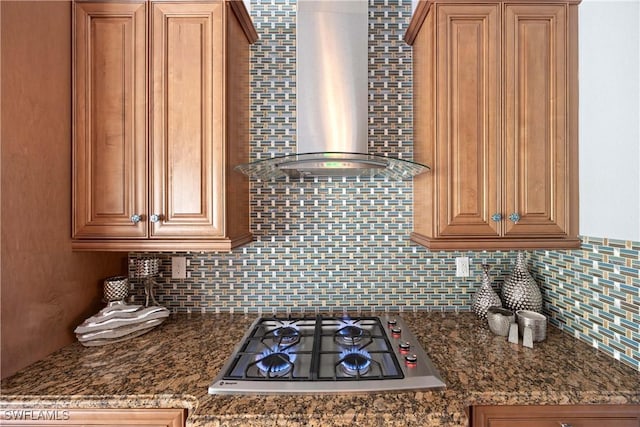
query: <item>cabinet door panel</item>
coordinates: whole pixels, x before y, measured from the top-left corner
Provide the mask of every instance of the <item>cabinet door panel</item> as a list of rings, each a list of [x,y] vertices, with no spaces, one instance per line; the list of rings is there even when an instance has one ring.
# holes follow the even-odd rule
[[[472,427],[560,427],[563,423],[576,427],[636,427],[640,426],[640,405],[620,405],[594,404],[592,405],[538,405],[490,406],[475,406],[472,410]]]
[[[75,67],[73,169],[74,237],[145,237],[147,233],[146,221],[134,223],[129,218],[134,214],[144,215],[147,211],[146,112],[146,13],[144,3],[74,3],[75,18],[74,53]]]
[[[498,5],[439,5],[437,11],[437,35],[441,48],[436,51],[437,63],[438,110],[437,157],[438,167],[435,171],[437,183],[439,204],[438,219],[440,236],[470,236],[495,237],[499,236],[498,223],[491,221],[491,216],[498,211],[497,171],[499,166],[498,149],[499,136],[497,130],[499,91],[499,39],[497,34],[500,11]]]
[[[3,411],[0,420],[0,425],[17,426],[88,426],[104,427],[113,426],[166,427],[185,427],[186,410],[182,409],[101,409],[57,409],[39,408],[26,410],[20,409],[9,410]],[[36,420],[31,419],[35,415],[41,417]]]
[[[532,418],[528,420],[518,420],[514,419],[510,420],[490,420],[485,427],[561,427],[564,423],[573,427],[638,427],[638,423],[637,419],[611,418],[588,419],[574,418],[565,418],[553,420],[545,420]]]
[[[506,204],[506,214],[519,213],[520,222],[507,221],[506,235],[519,235],[564,236],[567,230],[569,162],[567,111],[567,52],[566,5],[506,5],[505,10],[505,86]]]
[[[223,75],[220,60],[223,54],[222,20],[223,4],[167,4],[157,3],[153,5],[152,40],[153,129],[152,150],[152,213],[160,215],[160,221],[152,224],[152,237],[222,237],[224,226],[222,216],[224,175],[223,122],[222,108],[224,104]]]

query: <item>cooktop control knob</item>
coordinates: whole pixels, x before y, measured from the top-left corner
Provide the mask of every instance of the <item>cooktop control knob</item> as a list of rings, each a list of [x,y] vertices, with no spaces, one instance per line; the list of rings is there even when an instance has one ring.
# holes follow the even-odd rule
[[[397,327],[395,327],[391,329],[391,333],[393,338],[399,338],[401,335],[401,329]]]
[[[390,327],[394,327],[397,323],[396,319],[389,319],[387,322],[388,326]]]
[[[405,364],[410,367],[413,367],[417,365],[417,356],[414,354],[410,355],[405,356]]]
[[[399,344],[399,351],[404,354],[404,353],[408,353],[410,349],[410,343],[408,342],[403,342]]]

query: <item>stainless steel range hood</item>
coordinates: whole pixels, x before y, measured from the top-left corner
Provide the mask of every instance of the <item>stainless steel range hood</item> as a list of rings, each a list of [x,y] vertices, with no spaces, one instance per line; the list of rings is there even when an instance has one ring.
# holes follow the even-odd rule
[[[427,170],[427,166],[386,156],[368,154],[368,0],[298,0],[296,32],[297,44],[297,84],[297,154],[273,158],[238,166],[238,170],[261,179],[279,178],[287,176],[295,178],[322,176],[380,176],[395,179],[406,179]]]

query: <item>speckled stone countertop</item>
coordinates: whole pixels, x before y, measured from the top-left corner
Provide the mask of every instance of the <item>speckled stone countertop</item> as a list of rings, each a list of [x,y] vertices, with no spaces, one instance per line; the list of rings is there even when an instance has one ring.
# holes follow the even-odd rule
[[[425,312],[401,314],[421,343],[447,384],[447,390],[353,395],[312,395],[276,396],[208,395],[206,390],[256,316],[236,315],[176,315],[152,332],[132,340],[103,347],[86,348],[75,342],[1,382],[0,407],[105,408],[183,407],[188,409],[188,426],[244,425],[331,426],[429,426],[460,427],[469,425],[465,410],[472,404],[566,404],[589,403],[640,403],[640,373],[554,328],[549,328],[547,340],[530,349],[508,343],[505,338],[496,336],[471,313],[445,313]]]

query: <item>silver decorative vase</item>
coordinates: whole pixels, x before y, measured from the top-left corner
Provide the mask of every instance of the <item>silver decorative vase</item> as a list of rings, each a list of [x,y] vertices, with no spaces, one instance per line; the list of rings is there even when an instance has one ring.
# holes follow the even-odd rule
[[[156,300],[155,295],[154,288],[157,284],[154,277],[159,273],[160,258],[140,258],[135,260],[135,264],[134,277],[143,279],[145,288],[145,307],[148,307],[152,305],[156,306],[160,306],[159,302]]]
[[[104,301],[108,303],[115,301],[122,301],[128,296],[129,286],[129,282],[127,277],[123,276],[113,276],[115,277],[110,277],[104,280],[104,285],[103,289],[104,295]]]
[[[502,298],[506,307],[512,311],[525,310],[534,311],[540,313],[542,312],[542,296],[538,285],[527,269],[524,252],[518,252],[515,266],[513,270],[502,286]]]
[[[489,274],[490,266],[486,264],[482,264],[483,271],[482,284],[480,288],[473,297],[471,306],[474,313],[482,319],[487,319],[487,309],[492,306],[502,307],[502,303],[497,293],[493,289],[491,285],[491,280]]]

